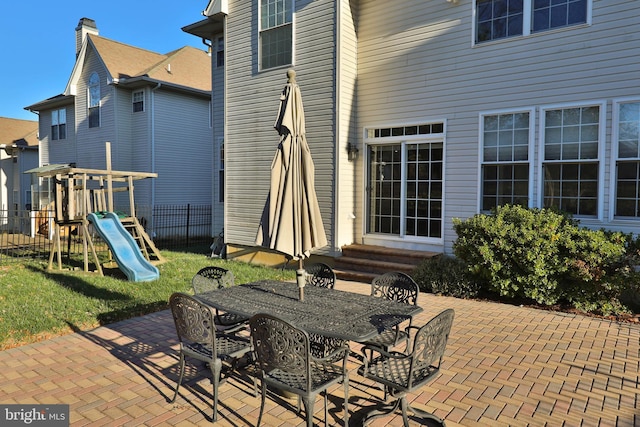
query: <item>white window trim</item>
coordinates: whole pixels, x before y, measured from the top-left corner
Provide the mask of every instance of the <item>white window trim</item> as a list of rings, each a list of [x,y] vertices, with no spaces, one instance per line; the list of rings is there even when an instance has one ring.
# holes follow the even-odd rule
[[[600,100],[595,101],[590,101],[571,103],[553,104],[541,106],[539,108],[538,149],[537,168],[537,174],[539,178],[536,183],[537,185],[537,207],[542,207],[544,202],[543,199],[544,182],[543,173],[543,166],[545,155],[544,149],[545,123],[545,111],[549,110],[595,106],[599,106],[598,158],[593,160],[598,162],[598,190],[597,213],[596,218],[574,215],[578,219],[595,220],[602,221],[604,216],[605,182],[605,164],[606,134],[607,129],[606,124],[606,101]]]
[[[636,225],[640,222],[640,218],[625,217],[615,218],[615,207],[617,191],[617,169],[616,164],[618,160],[618,151],[619,153],[618,141],[619,131],[618,133],[619,110],[619,105],[627,103],[640,103],[640,97],[625,97],[613,99],[612,104],[611,141],[611,158],[609,164],[610,174],[609,186],[610,184],[609,198],[608,221],[611,222],[632,224]]]
[[[484,133],[484,117],[503,114],[512,114],[525,112],[529,114],[529,145],[528,150],[529,178],[528,201],[528,206],[532,208],[535,204],[534,198],[535,180],[535,164],[534,160],[536,143],[535,138],[535,129],[536,107],[525,107],[516,109],[505,109],[480,112],[478,118],[478,160],[477,195],[477,212],[482,212],[482,167],[484,163],[483,153],[484,141],[483,137]],[[495,162],[496,165],[502,162]]]
[[[291,59],[290,64],[267,68],[263,68],[262,61],[262,51],[261,34],[263,30],[261,26],[262,19],[261,14],[261,0],[257,0],[258,18],[257,26],[258,28],[258,34],[257,41],[258,47],[257,51],[258,55],[258,72],[294,67],[295,66],[296,40],[296,4],[295,0],[284,0],[286,1],[290,1],[292,10],[291,26],[292,30],[291,53]]]
[[[472,21],[471,44],[472,47],[476,47],[490,45],[497,43],[521,39],[527,37],[544,35],[578,28],[591,26],[592,22],[593,0],[587,0],[587,14],[585,23],[568,26],[559,27],[537,32],[531,32],[532,12],[532,4],[533,0],[523,0],[523,28],[522,35],[502,38],[478,43],[476,42],[477,18],[476,14],[477,6],[477,0],[473,0],[472,5]]]

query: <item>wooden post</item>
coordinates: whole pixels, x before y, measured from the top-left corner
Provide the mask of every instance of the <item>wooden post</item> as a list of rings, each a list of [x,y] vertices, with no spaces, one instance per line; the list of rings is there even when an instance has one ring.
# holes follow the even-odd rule
[[[134,195],[134,189],[133,178],[130,174],[128,177],[128,186],[130,209],[130,214],[132,218],[136,218],[135,206]]]
[[[111,152],[111,147],[110,142],[106,142],[106,156],[107,178],[108,200],[108,212],[114,212],[113,192],[112,175]]]

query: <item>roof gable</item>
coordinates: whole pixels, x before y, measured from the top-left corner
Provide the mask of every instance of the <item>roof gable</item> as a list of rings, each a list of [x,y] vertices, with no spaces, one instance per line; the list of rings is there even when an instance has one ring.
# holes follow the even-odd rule
[[[135,47],[99,36],[89,34],[86,39],[79,54],[70,79],[64,94],[75,94],[75,87],[80,77],[86,54],[88,49],[93,49],[104,66],[107,72],[109,81],[116,83],[138,77],[145,77],[150,79],[205,91],[211,91],[211,59],[204,51],[191,47],[184,47],[166,54],[162,54]]]

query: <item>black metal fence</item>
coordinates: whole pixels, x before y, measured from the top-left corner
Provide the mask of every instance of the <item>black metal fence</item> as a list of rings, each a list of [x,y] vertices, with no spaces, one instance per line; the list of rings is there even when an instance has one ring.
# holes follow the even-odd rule
[[[177,249],[199,244],[209,244],[213,243],[212,232],[212,210],[211,205],[167,205],[154,207],[152,216],[147,214],[151,209],[137,208],[138,217],[148,234],[159,249]],[[53,246],[53,211],[0,210],[0,264],[27,259],[48,259]],[[82,239],[78,237],[76,228],[65,227],[61,236],[61,246],[67,254],[83,252]],[[99,241],[98,236],[93,237]]]
[[[171,249],[187,247],[195,244],[208,243],[212,243],[212,209],[211,205],[168,205],[154,206],[153,213],[153,221],[149,230],[148,224],[143,224],[156,245],[160,249]]]

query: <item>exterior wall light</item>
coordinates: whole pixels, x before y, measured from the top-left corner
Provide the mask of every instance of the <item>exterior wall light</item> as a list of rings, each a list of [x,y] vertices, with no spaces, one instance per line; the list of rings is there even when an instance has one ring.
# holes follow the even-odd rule
[[[357,159],[359,150],[356,144],[350,142],[349,141],[347,145],[348,159],[350,161],[354,161]]]

